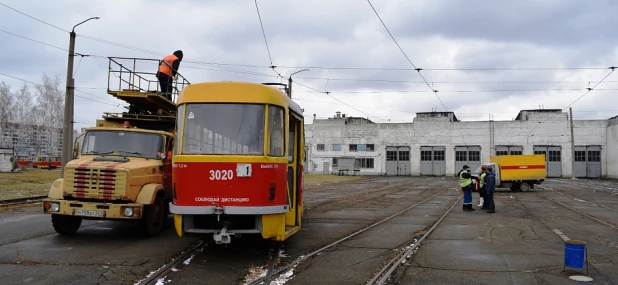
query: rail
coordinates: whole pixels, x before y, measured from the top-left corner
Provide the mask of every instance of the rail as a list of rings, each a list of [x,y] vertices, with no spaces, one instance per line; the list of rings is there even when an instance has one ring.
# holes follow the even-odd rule
[[[158,79],[156,75],[162,60],[141,58],[109,57],[108,76],[108,85],[107,87],[108,93],[116,92],[134,92],[157,93],[162,95]],[[181,90],[191,83],[178,72],[172,81],[172,88],[171,101],[175,102]]]

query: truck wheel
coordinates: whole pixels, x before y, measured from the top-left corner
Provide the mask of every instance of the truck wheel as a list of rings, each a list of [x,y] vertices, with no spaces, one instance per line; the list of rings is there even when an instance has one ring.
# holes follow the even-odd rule
[[[71,235],[75,234],[81,225],[82,219],[81,217],[69,216],[64,215],[52,214],[51,217],[53,226],[56,232],[62,235]]]
[[[519,187],[520,191],[525,192],[530,191],[530,185],[527,183],[521,183]]]
[[[150,237],[155,236],[160,233],[163,227],[165,220],[165,206],[162,197],[159,195],[157,195],[152,205],[146,205],[144,211],[144,215],[140,221],[140,226],[142,231],[145,235]]]

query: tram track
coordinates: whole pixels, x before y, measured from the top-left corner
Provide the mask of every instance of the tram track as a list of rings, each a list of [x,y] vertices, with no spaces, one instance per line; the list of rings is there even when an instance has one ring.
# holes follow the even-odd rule
[[[0,207],[4,206],[8,206],[26,204],[30,203],[39,202],[48,197],[46,196],[48,195],[44,195],[39,196],[33,196],[21,198],[10,199],[0,200]]]
[[[362,228],[335,241],[309,253],[301,256],[281,267],[268,271],[265,276],[245,284],[251,285],[268,284],[267,282],[285,273],[299,265],[324,252],[351,239],[392,219],[399,216],[424,203],[451,189],[447,188],[436,193],[399,211],[389,216]],[[271,259],[266,268],[274,268],[273,264],[280,262],[276,259]],[[461,195],[450,209],[456,205],[461,198]]]
[[[440,217],[425,233],[412,244],[406,247],[399,250],[397,254],[386,263],[378,272],[374,277],[367,282],[367,285],[375,285],[373,284],[381,285],[386,283],[390,278],[390,277],[401,264],[408,259],[412,258],[414,254],[423,241],[439,226],[442,221],[451,211],[459,202],[463,196],[461,194],[457,199]]]
[[[546,199],[564,207],[570,210],[580,214],[589,218],[601,224],[608,226],[617,230],[618,230],[618,225],[615,224],[610,222],[605,221],[594,216],[590,214],[577,209],[566,204],[562,202],[556,200],[550,197],[548,197],[544,195],[539,195],[542,197]]]

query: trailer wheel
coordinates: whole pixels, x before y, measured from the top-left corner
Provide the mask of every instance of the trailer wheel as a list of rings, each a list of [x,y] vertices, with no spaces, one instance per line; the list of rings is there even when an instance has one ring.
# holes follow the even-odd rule
[[[82,219],[81,217],[70,216],[64,215],[52,214],[51,216],[52,220],[52,224],[56,232],[62,235],[71,235],[75,234],[81,225]]]
[[[525,192],[531,191],[530,190],[530,184],[523,182],[525,183],[521,183],[519,187],[520,191]]]
[[[164,202],[161,196],[157,195],[152,205],[146,205],[144,209],[144,214],[140,222],[140,226],[141,230],[146,236],[150,237],[158,235],[162,231],[165,220],[165,207]]]

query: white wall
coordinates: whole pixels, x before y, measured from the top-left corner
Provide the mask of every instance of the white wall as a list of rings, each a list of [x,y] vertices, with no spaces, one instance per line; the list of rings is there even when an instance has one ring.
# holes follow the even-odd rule
[[[614,118],[609,120],[607,130],[607,145],[605,149],[607,170],[607,177],[612,178],[618,178],[618,118]]]
[[[329,161],[329,172],[333,173],[332,158],[346,156],[374,158],[374,169],[361,169],[361,174],[384,174],[386,161],[385,156],[385,146],[411,146],[411,175],[420,175],[420,146],[446,146],[446,175],[452,175],[456,172],[455,165],[455,146],[474,145],[481,146],[481,158],[485,163],[494,152],[496,145],[516,145],[523,146],[525,154],[532,154],[534,145],[553,145],[562,147],[562,175],[569,178],[572,174],[571,161],[571,143],[570,126],[565,113],[557,115],[527,113],[528,121],[491,121],[451,122],[446,118],[415,118],[414,123],[390,123],[357,125],[345,124],[345,120],[330,119],[326,120],[314,120],[314,124],[306,126],[306,142],[312,146],[308,158],[313,164],[309,163],[309,171],[313,173],[322,173],[323,161]],[[602,149],[602,172],[604,176],[618,175],[618,145],[616,138],[618,134],[618,125],[612,127],[610,132],[607,120],[582,120],[574,122],[575,145],[600,145]],[[375,151],[367,151],[349,152],[348,144],[375,144]],[[342,151],[332,151],[332,144],[341,144]],[[325,151],[317,151],[317,144],[325,144]],[[612,145],[608,146],[609,135],[613,135]]]
[[[11,159],[13,154],[13,150],[11,148],[10,150],[0,149],[0,172],[11,172],[12,168],[12,164]]]

